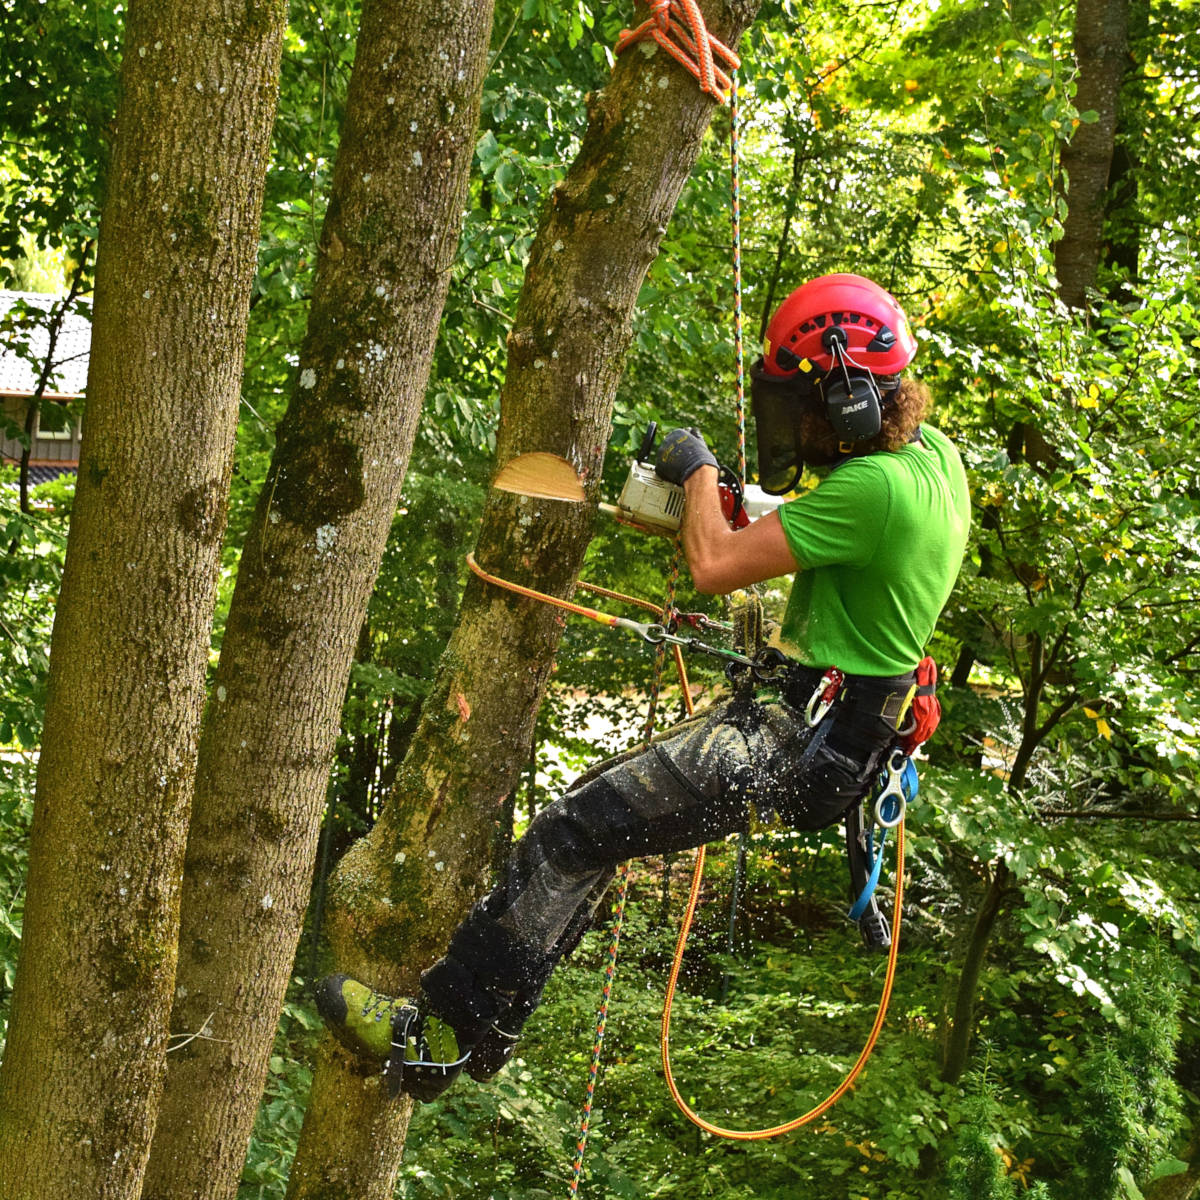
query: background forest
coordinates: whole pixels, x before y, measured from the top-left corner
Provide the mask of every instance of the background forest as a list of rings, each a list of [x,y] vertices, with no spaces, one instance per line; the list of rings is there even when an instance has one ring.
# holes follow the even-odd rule
[[[655,658],[639,640],[493,592],[467,572],[468,549],[497,573],[566,596],[578,578],[661,602],[672,546],[592,515],[596,499],[613,500],[647,423],[699,425],[725,462],[737,462],[728,110],[659,53],[612,54],[620,30],[646,15],[628,3],[532,0],[330,3],[18,0],[0,13],[0,288],[52,294],[94,316],[80,480],[24,488],[18,463],[0,472],[0,1197],[545,1197],[567,1192],[609,939],[598,927],[556,977],[515,1062],[491,1086],[464,1085],[414,1114],[322,1036],[308,986],[336,965],[392,989],[412,988],[513,834],[584,765],[640,736]],[[758,1144],[715,1141],[678,1116],[660,1077],[657,1016],[687,881],[687,861],[635,863],[581,1192],[611,1197],[1186,1200],[1200,1188],[1199,605],[1200,7],[1192,0],[813,0],[702,4],[713,30],[737,41],[742,290],[748,356],[778,301],[809,276],[844,269],[871,275],[901,299],[922,344],[915,366],[969,469],[975,519],[968,559],[934,641],[944,712],[908,823],[903,951],[888,1023],[862,1081],[814,1130]],[[765,828],[714,850],[675,1017],[674,1071],[690,1104],[726,1125],[762,1126],[801,1113],[833,1088],[866,1039],[884,972],[847,920],[840,839]],[[571,456],[586,480],[589,506],[529,501],[488,488],[498,464],[535,448]],[[728,620],[731,607],[691,593],[684,573],[677,607]],[[701,702],[724,683],[703,660],[688,662]],[[19,353],[31,336],[19,306],[0,331]],[[680,711],[677,686],[657,699],[660,726]]]

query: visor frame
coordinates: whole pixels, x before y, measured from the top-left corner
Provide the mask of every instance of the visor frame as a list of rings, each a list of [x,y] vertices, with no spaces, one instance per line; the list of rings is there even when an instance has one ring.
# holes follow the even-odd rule
[[[796,488],[805,466],[799,454],[799,418],[808,406],[823,404],[816,381],[805,375],[779,376],[765,370],[762,357],[751,364],[751,408],[755,423],[759,485],[768,495],[784,495]]]

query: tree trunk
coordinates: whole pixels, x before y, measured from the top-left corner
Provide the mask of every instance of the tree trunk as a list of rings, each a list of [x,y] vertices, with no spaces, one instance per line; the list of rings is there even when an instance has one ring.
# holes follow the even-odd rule
[[[591,501],[596,501],[611,412],[639,288],[699,150],[715,103],[663,52],[635,50],[620,60],[608,88],[590,100],[588,129],[577,159],[551,197],[534,244],[512,332],[496,454],[498,464],[535,449],[560,454],[576,466]],[[527,761],[534,724],[561,631],[561,613],[472,579],[410,750],[378,825],[342,861],[331,896],[328,920],[337,966],[389,991],[413,991],[420,971],[439,955],[453,927],[487,882],[490,842],[506,797]],[[409,1103],[388,1101],[376,1069],[365,1068],[328,1044],[319,1066],[288,1193],[293,1200],[382,1200],[390,1196],[409,1115]],[[490,493],[475,553],[482,567],[562,597],[572,590],[589,537],[593,507]],[[704,5],[715,36],[735,39],[758,5]]]
[[[1099,117],[1094,123],[1080,124],[1062,151],[1062,167],[1066,177],[1067,212],[1062,237],[1054,248],[1060,296],[1072,308],[1085,308],[1088,290],[1095,288],[1102,249],[1106,194],[1112,160],[1120,90],[1127,57],[1128,0],[1077,0],[1074,37],[1074,50],[1078,71],[1075,105],[1080,112],[1095,111]]]
[[[1139,205],[1140,183],[1144,165],[1140,154],[1145,130],[1145,111],[1153,105],[1150,83],[1137,56],[1149,36],[1150,0],[1129,0],[1128,33],[1130,52],[1126,58],[1117,115],[1107,194],[1102,261],[1113,270],[1106,289],[1110,298],[1120,303],[1128,297],[1126,288],[1140,282],[1140,272],[1143,213]]]
[[[174,1033],[205,1033],[172,1055],[145,1193],[146,1198],[234,1197],[308,900],[320,820],[350,666],[407,468],[462,220],[490,36],[491,5],[474,0],[372,0],[364,9],[309,320],[291,403],[278,431],[275,456],[244,548],[215,683],[201,738],[194,816],[188,839]]]
[[[948,1025],[943,1048],[941,1080],[955,1084],[961,1077],[967,1065],[974,1029],[974,1011],[979,981],[996,921],[1000,913],[1012,876],[1006,864],[1001,860],[996,866],[976,916],[956,989],[951,1021]]]
[[[286,8],[276,1],[254,4],[135,2],[128,12],[117,136],[99,247],[86,429],[52,646],[52,663],[32,832],[23,946],[0,1085],[0,1196],[135,1198],[141,1186],[163,1073],[176,954],[179,885],[238,407],[245,333]]]

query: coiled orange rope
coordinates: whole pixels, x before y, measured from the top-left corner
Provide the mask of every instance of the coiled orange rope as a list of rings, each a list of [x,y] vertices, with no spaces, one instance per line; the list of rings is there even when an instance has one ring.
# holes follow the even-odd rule
[[[685,948],[698,903],[703,874],[705,851],[703,846],[698,848],[691,889],[676,946],[665,997],[661,1031],[661,1050],[664,1074],[669,1091],[679,1110],[695,1125],[706,1132],[725,1139],[748,1141],[764,1140],[791,1132],[814,1121],[835,1105],[855,1083],[873,1050],[883,1026],[893,987],[898,955],[903,888],[904,844],[904,824],[902,819],[897,828],[897,862],[892,937],[881,998],[869,1036],[858,1058],[837,1088],[820,1103],[801,1116],[774,1126],[751,1130],[730,1129],[714,1124],[699,1116],[684,1100],[675,1082],[671,1068],[669,1047],[671,1010]]]
[[[703,15],[696,0],[647,0],[651,16],[636,28],[621,30],[615,52],[621,53],[638,42],[652,40],[696,77],[702,90],[721,103],[725,103],[725,93],[731,89],[731,78],[714,60],[714,53],[729,69],[736,70],[741,63],[735,52],[708,32]]]

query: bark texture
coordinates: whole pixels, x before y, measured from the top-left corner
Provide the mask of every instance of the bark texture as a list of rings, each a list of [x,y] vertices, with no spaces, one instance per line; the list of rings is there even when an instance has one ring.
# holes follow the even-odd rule
[[[172,1055],[144,1196],[148,1200],[235,1197],[307,902],[321,814],[350,666],[407,468],[461,225],[489,44],[492,5],[478,0],[373,0],[364,9],[308,325],[292,399],[278,432],[276,452],[243,552],[215,684],[203,725],[192,825],[188,837],[174,1034],[204,1033]]]
[[[534,449],[559,454],[574,464],[594,502],[637,295],[695,159],[716,104],[662,51],[637,48],[620,60],[608,87],[589,102],[589,125],[578,156],[550,198],[531,255],[512,333],[498,435],[497,466]],[[490,845],[508,793],[519,779],[561,631],[561,613],[472,580],[407,757],[380,822],[344,859],[331,892],[328,926],[338,968],[393,992],[415,990],[419,972],[439,955],[452,928],[487,884]],[[391,1193],[409,1114],[409,1103],[388,1101],[377,1074],[327,1044],[317,1073],[288,1193],[295,1200],[385,1200]],[[493,490],[486,503],[476,553],[483,568],[560,596],[571,593],[589,537],[594,506],[525,498]],[[758,7],[754,1],[703,6],[714,35],[734,42]]]
[[[128,11],[117,135],[99,247],[86,429],[52,649],[52,665],[36,797],[23,945],[0,1084],[0,1191],[4,1199],[58,1197],[121,1198],[139,1195],[162,1079],[176,955],[179,886],[239,397],[249,293],[256,257],[262,189],[276,96],[284,4],[135,0]]]
[[[1128,51],[1128,0],[1077,0],[1074,36],[1074,50],[1078,71],[1075,105],[1080,112],[1096,111],[1098,118],[1094,123],[1080,124],[1062,154],[1068,209],[1062,237],[1054,248],[1060,296],[1069,307],[1085,308],[1088,291],[1095,287],[1102,250],[1105,201],[1113,155],[1120,92]]]

